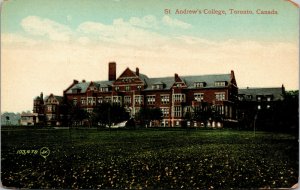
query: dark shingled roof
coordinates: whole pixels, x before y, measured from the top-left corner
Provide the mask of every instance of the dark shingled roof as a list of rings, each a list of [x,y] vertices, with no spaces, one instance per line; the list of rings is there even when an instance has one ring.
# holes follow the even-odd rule
[[[274,96],[273,97],[273,100],[282,100],[283,98],[283,91],[281,87],[275,87],[271,88],[242,88],[238,90],[238,94],[241,95],[250,95],[252,96],[252,100],[256,100],[256,96],[259,95],[265,96],[270,95]]]
[[[33,99],[35,100],[41,100],[41,98],[42,97],[38,96]]]
[[[53,95],[57,100],[58,102],[62,102],[63,101],[63,97],[61,96]],[[44,101],[46,101],[49,97],[50,96],[45,96]]]
[[[220,81],[225,81],[229,83],[231,79],[231,74],[215,74],[211,75],[207,75],[189,76],[180,76],[180,77],[186,84],[189,89],[191,89],[195,88],[194,83],[197,82],[205,82],[206,84],[204,88],[221,88],[215,86],[215,82]],[[169,90],[175,82],[175,80],[174,76],[170,77],[153,78],[149,78],[147,75],[139,73],[139,78],[143,81],[145,82],[146,86],[145,90],[153,90],[152,85],[162,84],[164,85],[164,89]],[[82,83],[83,82],[76,84],[65,93],[70,94],[72,94],[72,90],[80,88],[81,89],[81,93],[85,93],[90,83],[91,82],[86,82]],[[112,86],[113,81],[95,81],[94,83],[96,84],[98,88]]]
[[[72,94],[72,90],[75,89],[81,89],[80,93],[84,93],[86,92],[88,88],[91,83],[92,82],[81,82],[77,84],[76,84],[72,87],[65,93],[70,94]],[[99,88],[112,86],[113,81],[95,81],[93,82],[95,86],[99,89]]]
[[[113,81],[96,81],[93,83],[97,84],[98,88],[107,87],[112,86]]]
[[[231,75],[229,74],[216,74],[214,75],[208,75],[188,76],[180,76],[180,77],[186,84],[189,89],[191,89],[195,88],[194,83],[197,82],[205,82],[206,84],[206,86],[202,88],[219,88],[215,86],[215,82],[218,81],[226,81],[229,83],[231,79]],[[160,78],[150,78],[148,83],[148,87],[144,90],[152,90],[152,85],[158,84],[162,83],[165,84],[165,88],[163,89],[170,89],[175,82],[175,78],[173,77],[164,77]]]

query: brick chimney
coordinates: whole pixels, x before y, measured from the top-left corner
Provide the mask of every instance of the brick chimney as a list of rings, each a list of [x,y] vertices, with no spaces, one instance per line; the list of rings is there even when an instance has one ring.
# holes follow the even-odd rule
[[[43,101],[43,92],[40,93],[40,97]]]
[[[109,81],[112,81],[116,80],[116,62],[109,62],[109,65],[108,78]]]
[[[177,81],[179,77],[177,73],[175,73],[174,76],[174,80]]]
[[[136,67],[136,75],[139,76],[139,69],[140,68]]]

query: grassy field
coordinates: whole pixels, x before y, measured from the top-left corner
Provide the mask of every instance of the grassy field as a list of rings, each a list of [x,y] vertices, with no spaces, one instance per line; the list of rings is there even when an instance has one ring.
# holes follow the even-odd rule
[[[192,189],[235,188],[292,187],[298,180],[298,141],[297,137],[285,134],[258,132],[254,137],[253,132],[224,130],[131,130],[98,131],[94,129],[83,130],[78,129],[66,130],[35,130],[2,130],[1,175],[2,184],[7,187],[38,188],[61,188],[68,189],[72,188],[101,189],[159,188],[164,189],[177,188]],[[46,159],[33,150],[39,150],[45,146],[51,151]],[[25,153],[19,150],[25,150]]]

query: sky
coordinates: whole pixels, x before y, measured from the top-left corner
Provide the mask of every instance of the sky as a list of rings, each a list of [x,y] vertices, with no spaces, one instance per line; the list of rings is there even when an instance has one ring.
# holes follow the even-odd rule
[[[139,66],[140,72],[150,77],[173,76],[175,72],[182,76],[212,74],[226,74],[233,70],[239,87],[279,87],[283,84],[288,90],[298,90],[299,80],[299,9],[294,3],[284,0],[157,0],[138,1],[134,0],[38,0],[5,0],[1,5],[1,112],[19,112],[32,110],[34,98],[42,92],[46,95],[52,93],[56,95],[63,95],[63,91],[72,84],[74,79],[79,80],[96,81],[108,79],[108,62],[113,61],[117,62],[117,77],[128,67],[133,70]],[[177,11],[194,10],[198,14],[176,14]],[[278,14],[257,14],[257,10],[270,11],[275,10]],[[236,12],[251,11],[254,14],[230,14],[230,9]],[[206,14],[220,12],[223,11],[227,14]]]

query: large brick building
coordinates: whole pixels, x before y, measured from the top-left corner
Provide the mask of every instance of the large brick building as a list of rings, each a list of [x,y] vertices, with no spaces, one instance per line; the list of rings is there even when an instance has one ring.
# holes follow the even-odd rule
[[[198,106],[205,102],[215,106],[216,111],[223,115],[225,119],[235,120],[236,114],[235,102],[237,98],[238,90],[233,70],[229,74],[211,75],[187,76],[181,76],[175,73],[173,77],[150,78],[146,75],[139,72],[139,67],[134,72],[128,68],[117,78],[116,75],[116,62],[109,63],[108,81],[93,81],[89,82],[85,81],[79,82],[75,80],[64,92],[64,97],[75,104],[78,104],[89,112],[92,112],[94,107],[99,103],[106,102],[118,103],[125,106],[125,107],[133,118],[143,106],[148,107],[159,107],[162,111],[163,115],[162,126],[180,126],[185,112],[192,112],[196,106]]]
[[[163,118],[160,123],[155,123],[156,125],[170,127],[182,126],[187,112],[192,113],[198,108],[204,105],[208,105],[213,108],[214,112],[221,116],[223,122],[236,122],[241,115],[238,112],[242,113],[243,109],[237,109],[241,100],[250,97],[250,93],[255,92],[255,95],[251,95],[252,100],[256,102],[262,98],[273,102],[278,100],[278,89],[270,91],[266,94],[258,93],[259,89],[255,90],[244,89],[238,90],[237,85],[233,70],[227,74],[202,75],[190,76],[181,76],[175,73],[174,76],[169,77],[151,78],[144,74],[140,73],[139,68],[132,70],[127,67],[118,78],[116,74],[117,66],[115,62],[108,63],[108,80],[104,81],[87,81],[83,80],[80,82],[76,80],[63,91],[63,97],[51,94],[44,99],[42,94],[34,100],[34,113],[38,113],[40,122],[44,118],[45,123],[49,125],[60,125],[63,115],[68,114],[60,111],[64,101],[69,102],[82,108],[91,113],[97,105],[105,102],[119,104],[125,107],[125,108],[133,119],[142,107],[152,108],[160,108],[163,114]],[[188,121],[188,125],[198,127],[201,123],[194,121]],[[208,118],[208,125],[217,126],[213,118]],[[263,87],[260,91],[266,91]],[[150,126],[155,124],[150,122]],[[222,123],[217,124],[222,126]]]

